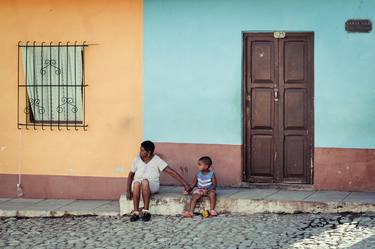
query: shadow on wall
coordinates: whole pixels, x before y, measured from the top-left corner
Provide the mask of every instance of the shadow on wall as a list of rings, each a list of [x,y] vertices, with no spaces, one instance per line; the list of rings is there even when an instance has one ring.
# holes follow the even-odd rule
[[[168,165],[174,169],[184,177],[187,181],[191,182],[197,171],[196,165],[199,158],[206,155],[211,157],[213,161],[212,169],[215,173],[218,181],[218,186],[240,186],[242,179],[242,174],[241,176],[242,166],[241,145],[193,144],[162,143],[161,143],[156,143],[156,153],[168,163]],[[179,185],[173,178],[166,175],[167,174],[161,174],[161,185]]]

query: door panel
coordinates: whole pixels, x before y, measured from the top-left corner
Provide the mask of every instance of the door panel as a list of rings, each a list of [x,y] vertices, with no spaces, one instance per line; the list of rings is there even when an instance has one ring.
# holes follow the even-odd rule
[[[273,175],[273,137],[269,135],[252,135],[252,166],[253,164],[252,171],[254,176],[263,176],[268,177]]]
[[[291,88],[293,89],[285,89],[284,96],[284,111],[283,109],[284,117],[284,129],[306,129],[306,107],[305,102],[306,104],[306,98],[305,89],[297,89]]]
[[[267,182],[312,183],[311,165],[313,153],[313,33],[287,33],[284,39],[275,39],[272,33],[246,33],[244,37],[244,103],[245,113],[244,117],[245,133],[245,159],[246,179],[251,182]]]
[[[251,91],[252,95],[252,106],[254,107],[251,112],[252,120],[251,124],[252,128],[256,129],[260,128],[261,129],[273,129],[274,107],[273,90],[269,88],[255,88]]]
[[[285,136],[284,146],[284,178],[293,177],[304,177],[305,167],[306,163],[305,152],[305,136],[295,136]]]
[[[306,54],[305,50],[306,43],[303,41],[297,41],[299,40],[292,41],[284,40],[284,49],[283,47],[284,53],[284,81],[287,83],[297,83],[304,82],[306,78]]]
[[[275,76],[274,63],[275,58],[274,49],[274,45],[273,41],[267,41],[262,40],[258,41],[251,41],[251,58],[252,56],[251,65],[251,71],[252,81],[250,82],[257,83],[274,83],[274,74]]]

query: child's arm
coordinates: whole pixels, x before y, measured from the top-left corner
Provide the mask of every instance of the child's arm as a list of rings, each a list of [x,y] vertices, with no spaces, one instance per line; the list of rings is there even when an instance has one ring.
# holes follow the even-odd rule
[[[217,180],[215,174],[213,174],[212,182],[213,184],[213,189],[216,189],[217,185]]]

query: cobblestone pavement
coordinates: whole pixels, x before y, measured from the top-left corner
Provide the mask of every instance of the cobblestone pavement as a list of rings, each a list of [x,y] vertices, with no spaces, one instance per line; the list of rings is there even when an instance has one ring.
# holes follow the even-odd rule
[[[0,219],[0,248],[354,248],[375,248],[375,214],[364,214],[360,215],[352,214],[337,215],[302,214],[286,215],[265,214],[244,216],[234,215],[222,215],[218,217],[205,219],[198,216],[193,219],[184,219],[180,217],[154,216],[151,222],[146,223],[140,222],[130,223],[127,217],[118,218],[100,217],[33,218],[27,219],[18,219],[14,218]]]

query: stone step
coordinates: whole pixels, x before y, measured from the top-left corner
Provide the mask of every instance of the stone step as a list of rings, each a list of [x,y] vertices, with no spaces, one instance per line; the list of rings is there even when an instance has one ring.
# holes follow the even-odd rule
[[[263,213],[318,213],[365,212],[375,212],[375,193],[346,192],[328,191],[297,191],[274,189],[254,189],[232,188],[218,188],[218,197],[217,210],[222,213],[246,214]],[[132,201],[127,201],[125,195],[121,195],[120,201],[102,200],[73,200],[51,199],[0,198],[0,217],[50,217],[73,216],[87,215],[108,216],[117,216],[130,213],[133,208]],[[153,214],[166,215],[179,215],[186,209],[190,196],[182,196],[182,188],[176,187],[162,187],[160,193],[152,197],[150,210]],[[209,201],[206,199],[200,203],[196,211],[209,210]]]
[[[267,213],[332,213],[353,212],[357,213],[366,212],[375,212],[375,193],[337,192],[339,191],[303,191],[272,189],[254,189],[232,188],[217,189],[217,212],[222,213],[244,214]],[[150,204],[150,212],[154,214],[165,215],[178,215],[187,209],[190,196],[186,196],[182,195],[182,188],[176,187],[162,187],[160,193],[153,195]],[[125,194],[122,194],[119,201],[120,209],[120,215],[129,214],[133,209],[133,204],[131,200],[127,200]],[[195,211],[199,212],[205,210],[209,210],[209,203],[208,198],[204,198]]]

